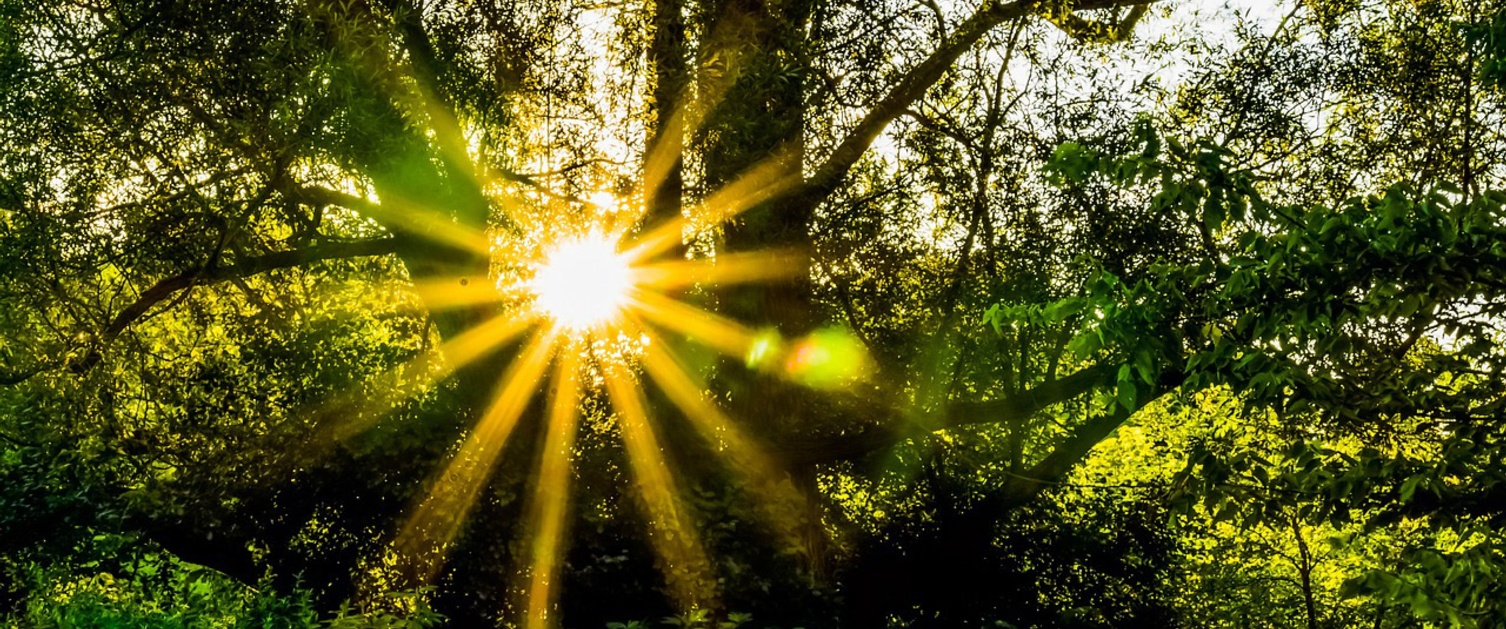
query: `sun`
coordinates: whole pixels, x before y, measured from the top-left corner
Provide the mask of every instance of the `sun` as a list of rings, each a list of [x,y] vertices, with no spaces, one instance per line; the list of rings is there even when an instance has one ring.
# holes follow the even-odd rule
[[[377,400],[356,394],[336,398],[321,412],[349,419],[329,423],[318,443],[332,445],[365,429],[385,412],[462,368],[510,346],[508,361],[468,433],[414,501],[390,545],[393,570],[416,583],[428,583],[437,576],[514,434],[541,432],[536,474],[525,493],[520,541],[525,545],[513,591],[521,596],[517,610],[524,628],[543,629],[559,625],[555,615],[571,519],[572,468],[587,390],[600,391],[621,440],[633,492],[649,517],[650,542],[664,570],[666,590],[682,609],[714,607],[718,582],[676,468],[665,456],[658,414],[676,414],[725,460],[725,469],[769,505],[801,505],[805,499],[786,481],[778,463],[721,410],[706,381],[706,352],[744,363],[746,368],[815,388],[834,388],[861,363],[837,335],[819,331],[786,343],[777,330],[754,328],[705,308],[685,294],[742,283],[780,281],[802,277],[810,268],[802,252],[765,250],[687,255],[686,244],[799,181],[773,166],[756,167],[678,216],[651,222],[623,211],[645,206],[599,194],[577,203],[617,213],[582,212],[563,222],[520,214],[512,222],[536,227],[508,235],[436,229],[438,236],[493,260],[491,281],[475,282],[473,277],[446,277],[414,283],[413,289],[430,310],[469,308],[491,312],[436,348],[432,356],[414,359],[383,374],[381,383],[394,392]],[[789,518],[771,517],[769,524],[780,539],[797,548],[806,533]],[[663,168],[651,167],[634,199],[649,199]],[[420,366],[429,377],[411,377]],[[661,394],[645,395],[651,385]]]
[[[607,221],[563,227],[567,235],[541,233],[498,247],[498,276],[486,291],[462,281],[446,280],[414,287],[431,307],[497,304],[498,312],[436,348],[445,361],[434,377],[441,378],[505,345],[520,341],[474,427],[409,511],[391,547],[403,570],[423,583],[435,577],[517,427],[533,417],[544,433],[533,486],[526,493],[522,537],[527,546],[516,591],[525,595],[520,608],[524,628],[545,629],[558,625],[553,616],[567,547],[573,460],[586,389],[600,390],[608,400],[639,501],[650,514],[651,544],[664,567],[667,590],[682,608],[706,607],[717,598],[716,577],[674,466],[666,458],[656,414],[667,412],[678,414],[707,443],[715,444],[729,471],[768,504],[799,505],[804,500],[783,478],[777,462],[720,409],[695,363],[681,354],[686,343],[747,363],[745,367],[813,387],[832,389],[847,371],[835,370],[833,363],[861,364],[846,346],[832,343],[833,334],[819,331],[786,344],[776,330],[754,329],[680,297],[687,289],[779,280],[798,276],[806,268],[794,253],[775,251],[752,251],[688,258],[680,251],[691,219],[683,216],[626,233]],[[757,197],[712,197],[723,221],[750,207]],[[803,535],[790,520],[771,518],[776,535],[794,547]],[[644,393],[648,385],[663,392],[657,409]],[[405,370],[393,370],[392,381],[403,381]],[[620,347],[629,351],[597,352],[601,347]],[[755,177],[746,188],[765,189]],[[353,434],[358,428],[340,428],[340,434]]]
[[[633,287],[632,270],[628,259],[617,251],[616,240],[598,233],[554,244],[546,253],[528,287],[534,298],[534,309],[567,329],[581,331],[599,328],[612,322],[619,317]]]

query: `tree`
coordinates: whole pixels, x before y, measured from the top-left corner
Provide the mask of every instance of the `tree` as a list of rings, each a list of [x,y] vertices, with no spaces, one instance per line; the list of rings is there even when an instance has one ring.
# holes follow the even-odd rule
[[[1136,509],[1087,508],[1145,533],[1126,545],[1161,567],[1175,554],[1150,516],[1201,501],[1216,519],[1244,485],[1272,486],[1305,498],[1250,512],[1302,535],[1307,520],[1429,515],[1485,540],[1435,566],[1442,576],[1498,546],[1492,502],[1500,399],[1501,173],[1494,7],[1308,2],[1165,95],[1165,107],[1112,89],[1113,69],[1092,56],[1130,44],[1151,55],[1162,39],[1125,44],[1154,5],[1135,1],[933,3],[661,0],[601,10],[559,3],[91,3],[3,8],[3,315],[8,503],[39,505],[10,521],[7,553],[64,553],[78,541],[35,526],[61,520],[74,535],[122,531],[247,583],[311,587],[326,608],[444,576],[436,604],[462,624],[550,608],[508,588],[521,563],[559,550],[529,545],[540,490],[573,474],[550,461],[574,459],[582,490],[563,608],[571,623],[597,620],[578,596],[609,596],[630,614],[662,609],[656,591],[711,608],[768,605],[749,593],[783,589],[807,600],[789,611],[873,623],[916,615],[946,624],[1001,619],[1007,598],[914,555],[1020,557],[997,549],[1001,521],[1053,522],[1037,501],[1143,410],[1225,387],[1248,414],[1273,413],[1301,468],[1230,485],[1230,479],[1269,468],[1211,444],[1192,450],[1186,471]],[[655,424],[645,429],[621,391],[587,396],[581,442],[553,429],[575,406],[563,389],[519,385],[547,370],[538,343],[495,344],[517,307],[491,290],[561,231],[617,222],[664,243],[666,269],[785,270],[787,280],[673,288],[666,298],[701,305],[754,332],[677,328],[693,340],[772,352],[719,358],[678,337],[653,337],[641,370],[662,384],[666,364],[686,367],[688,386],[647,390]],[[925,478],[915,519],[849,535],[833,486],[859,480]],[[672,492],[652,493],[658,456],[675,464],[711,522],[772,521],[767,536],[702,530],[711,555],[697,558]],[[1456,619],[1489,613],[1490,590],[1420,596],[1373,575],[1355,583]],[[683,392],[703,388],[731,421],[708,445]],[[863,566],[927,570],[928,588],[862,577]],[[704,454],[742,436],[761,446],[729,467]],[[1072,594],[1061,601],[1125,600],[1126,618],[1153,618],[1165,603]],[[1419,451],[1346,448],[1343,438],[1378,447],[1400,430]],[[1056,82],[1038,90],[1019,80],[1021,69]],[[916,219],[939,225],[937,238],[916,236]],[[493,422],[499,398],[521,419]],[[1317,623],[1316,598],[1308,583],[1305,620]],[[638,500],[602,489],[637,482]],[[1047,540],[1084,520],[1062,515]],[[1158,568],[1123,577],[1154,582]]]

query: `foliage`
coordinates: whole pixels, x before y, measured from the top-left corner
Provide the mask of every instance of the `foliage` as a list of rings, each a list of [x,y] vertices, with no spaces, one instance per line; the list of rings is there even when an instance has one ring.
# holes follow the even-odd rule
[[[538,534],[526,525],[544,462],[568,453],[568,540],[549,611],[562,626],[705,627],[1499,626],[1504,618],[1506,407],[1506,10],[1497,1],[1293,0],[1254,16],[1191,0],[952,3],[852,0],[574,2],[244,1],[0,3],[0,617],[20,626],[488,626],[520,622]],[[517,345],[481,346],[472,333],[516,311],[490,289],[559,233],[613,227],[641,236],[668,221],[670,262],[737,280],[688,284],[671,299],[715,312],[684,336],[741,346],[724,358],[671,337],[689,381],[729,423],[703,432],[670,389],[645,389],[654,446],[693,527],[665,528],[666,510],[639,495],[642,458],[622,445],[630,418],[596,389],[581,396],[582,431],[569,452],[550,452],[546,386],[527,392],[513,433],[468,491],[476,503],[415,567],[396,542],[485,420]],[[745,283],[740,259],[789,265],[794,277]],[[706,547],[706,566],[665,556],[678,536]],[[607,377],[599,343],[584,380]],[[628,362],[629,379],[650,384],[649,368]],[[705,590],[689,604],[677,581]]]

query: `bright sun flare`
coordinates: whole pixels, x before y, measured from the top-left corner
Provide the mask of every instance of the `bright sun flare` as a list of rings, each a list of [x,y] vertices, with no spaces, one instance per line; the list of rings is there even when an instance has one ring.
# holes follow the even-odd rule
[[[661,339],[670,334],[733,359],[744,358],[749,368],[820,388],[832,387],[861,364],[842,336],[818,331],[787,348],[776,331],[754,329],[680,299],[677,293],[691,286],[770,281],[799,276],[807,269],[785,252],[745,252],[689,260],[676,253],[691,222],[684,216],[649,227],[620,243],[620,235],[603,226],[535,248],[533,237],[506,242],[463,231],[450,238],[500,262],[493,290],[470,289],[466,278],[447,278],[414,286],[432,309],[495,304],[497,313],[445,342],[436,352],[445,358],[435,377],[441,378],[515,340],[523,339],[477,423],[407,516],[392,546],[404,571],[425,582],[436,576],[513,434],[542,396],[544,436],[535,485],[527,497],[523,537],[527,547],[516,591],[526,594],[522,626],[533,629],[559,626],[554,616],[570,518],[571,469],[585,388],[603,388],[617,423],[636,492],[651,515],[650,538],[665,567],[666,585],[682,608],[704,608],[717,597],[714,573],[671,462],[666,460],[644,386],[652,381],[681,416],[729,461],[728,469],[769,504],[800,506],[803,499],[783,479],[781,470],[718,408],[697,368]],[[705,206],[718,208],[712,227],[761,202],[781,181],[770,178],[783,170],[757,169],[705,200]],[[634,340],[630,360],[600,360],[594,349],[609,338]],[[357,433],[370,423],[365,419],[331,428],[330,441]],[[795,547],[803,534],[774,517],[777,534]],[[394,383],[406,381],[417,358],[383,375]],[[602,194],[590,202],[604,211],[617,203]],[[410,397],[415,387],[400,387],[392,402]],[[354,417],[379,417],[381,413],[350,413]],[[833,363],[845,362],[847,369],[834,371]]]
[[[577,330],[589,329],[611,322],[625,303],[632,284],[628,260],[617,252],[615,242],[605,236],[592,235],[559,243],[546,252],[544,260],[530,284],[537,309],[565,327]]]

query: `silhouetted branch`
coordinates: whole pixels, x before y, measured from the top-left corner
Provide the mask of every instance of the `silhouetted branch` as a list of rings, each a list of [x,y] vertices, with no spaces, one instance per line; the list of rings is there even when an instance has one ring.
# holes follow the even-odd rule
[[[915,419],[898,412],[883,421],[852,432],[826,436],[802,436],[792,442],[775,444],[775,451],[782,453],[791,463],[824,463],[857,459],[894,446],[906,440],[942,430],[975,425],[1016,423],[1024,421],[1051,406],[1074,399],[1096,388],[1112,384],[1119,365],[1101,364],[1081,370],[1063,378],[1046,382],[1005,399],[983,402],[958,402],[949,405],[932,420]]]
[[[1069,437],[1060,443],[1045,457],[1022,474],[1013,477],[1005,489],[1004,496],[1006,502],[1017,504],[1027,502],[1057,482],[1088,456],[1094,447],[1108,437],[1131,416],[1140,409],[1181,385],[1182,375],[1176,374],[1161,381],[1154,387],[1145,387],[1137,393],[1135,407],[1129,408],[1116,404],[1111,411],[1092,418],[1077,427]]]
[[[331,243],[303,249],[282,251],[242,260],[231,266],[211,266],[186,272],[161,280],[146,290],[131,304],[115,316],[100,334],[96,344],[73,368],[78,371],[86,370],[99,361],[102,348],[107,346],[127,328],[147,314],[151,308],[178,293],[193,286],[246,277],[277,269],[289,268],[323,260],[382,255],[396,253],[398,240],[392,237],[372,240]]]
[[[863,118],[796,192],[790,195],[790,203],[796,204],[797,213],[809,213],[836,190],[849,172],[887,125],[918,100],[951,69],[957,59],[997,26],[1023,17],[1038,9],[1042,3],[1034,0],[1021,0],[1008,3],[986,2],[956,29],[934,52],[906,74]],[[1137,7],[1131,15],[1135,20],[1153,0],[1083,0],[1075,4],[1074,10],[1090,10],[1131,6]]]

